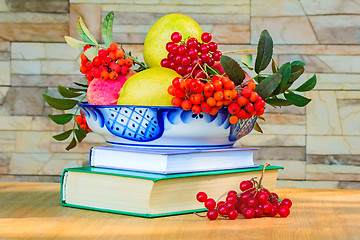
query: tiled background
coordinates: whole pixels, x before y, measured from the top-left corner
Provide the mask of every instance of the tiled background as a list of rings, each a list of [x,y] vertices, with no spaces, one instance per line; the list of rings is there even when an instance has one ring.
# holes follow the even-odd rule
[[[100,40],[100,22],[109,11],[115,11],[114,39],[137,57],[142,58],[142,45],[147,31],[156,20],[165,14],[176,12],[191,16],[201,25],[204,31],[210,31],[222,50],[254,49],[261,31],[266,28],[273,37],[275,58],[281,64],[295,59],[304,61],[307,65],[305,77],[309,78],[315,72],[318,77],[318,83],[314,91],[307,95],[313,99],[305,109],[289,107],[278,110],[267,107],[266,122],[261,125],[265,134],[252,133],[239,141],[239,145],[261,147],[256,156],[257,162],[284,166],[285,170],[280,173],[278,186],[321,188],[360,188],[360,0],[354,0],[190,0],[107,0],[103,1],[97,0],[0,0],[0,181],[58,181],[63,168],[86,165],[91,145],[103,144],[102,138],[92,133],[84,143],[69,153],[64,150],[67,143],[53,141],[51,136],[62,129],[48,120],[46,114],[55,112],[45,104],[42,93],[55,95],[57,84],[68,86],[73,82],[83,79],[78,70],[80,52],[64,44],[64,34],[77,37],[75,27],[77,17],[81,14],[92,33]]]

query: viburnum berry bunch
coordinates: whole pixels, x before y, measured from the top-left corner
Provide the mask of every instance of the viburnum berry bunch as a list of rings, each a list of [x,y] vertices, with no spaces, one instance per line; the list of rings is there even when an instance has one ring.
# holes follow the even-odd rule
[[[87,80],[88,80],[87,85],[89,85],[92,80],[97,78],[101,78],[104,80],[116,80],[119,75],[123,75],[125,76],[133,65],[133,61],[131,57],[126,57],[125,54],[124,49],[116,43],[112,42],[108,48],[99,50],[97,55],[91,61],[83,52],[80,57],[81,61],[80,72],[84,74]],[[91,48],[91,46],[87,45],[83,48],[85,52]]]
[[[174,32],[171,36],[171,41],[166,44],[166,49],[168,53],[167,58],[161,59],[161,66],[173,69],[182,76],[185,76],[189,78],[199,77],[201,78],[205,77],[202,66],[206,64],[211,67],[214,63],[219,61],[222,54],[218,49],[217,44],[213,41],[211,41],[212,37],[210,33],[204,32],[201,36],[201,43],[194,37],[186,39],[182,39],[182,35],[178,32]]]
[[[262,216],[274,217],[278,215],[283,218],[287,217],[290,213],[290,209],[292,205],[292,201],[287,198],[281,200],[275,192],[270,192],[260,184],[264,174],[265,167],[270,164],[266,164],[263,168],[262,175],[258,183],[254,178],[241,182],[239,186],[240,190],[239,192],[232,190],[227,192],[225,201],[220,201],[216,202],[213,198],[209,198],[205,192],[199,192],[196,196],[197,201],[204,203],[204,207],[208,209],[206,217],[210,220],[215,220],[220,216],[232,220],[236,219],[240,213],[247,219],[264,217]]]

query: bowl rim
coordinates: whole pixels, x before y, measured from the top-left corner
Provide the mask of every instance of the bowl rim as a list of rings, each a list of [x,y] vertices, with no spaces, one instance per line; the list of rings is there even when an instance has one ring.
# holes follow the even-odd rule
[[[165,109],[179,109],[178,107],[168,106],[154,106],[136,105],[119,105],[115,104],[111,105],[97,105],[91,104],[87,102],[79,102],[78,104],[79,106],[88,107],[105,108],[125,107],[133,108],[131,107],[140,108],[148,108]]]

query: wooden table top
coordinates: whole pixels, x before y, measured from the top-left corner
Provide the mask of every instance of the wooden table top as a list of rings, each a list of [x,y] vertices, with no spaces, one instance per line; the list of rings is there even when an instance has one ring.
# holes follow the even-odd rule
[[[281,198],[288,197],[294,202],[289,218],[274,218],[266,217],[255,219],[220,220],[212,221],[190,214],[150,219],[64,207],[60,206],[60,185],[55,183],[0,183],[0,239],[72,239],[76,240],[89,239],[194,239],[277,239],[318,239],[360,239],[360,190],[330,190],[308,189],[294,189],[280,188],[276,190]]]

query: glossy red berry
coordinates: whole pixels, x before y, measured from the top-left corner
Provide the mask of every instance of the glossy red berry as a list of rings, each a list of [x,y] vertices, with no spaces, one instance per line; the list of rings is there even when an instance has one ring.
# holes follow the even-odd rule
[[[235,220],[238,216],[238,212],[234,209],[231,209],[233,210],[230,210],[228,214],[228,218],[231,220]]]
[[[207,213],[207,216],[209,220],[216,220],[218,216],[218,211],[214,209],[211,209],[213,210],[209,210]]]
[[[214,199],[210,198],[209,198],[204,202],[205,208],[206,208],[210,210],[215,209],[216,205],[216,203]]]
[[[278,212],[280,216],[280,217],[284,218],[288,216],[290,213],[290,211],[288,207],[286,206],[281,206],[278,210]]]
[[[196,199],[200,202],[205,202],[207,199],[207,194],[204,192],[199,192],[198,194],[197,192]]]
[[[269,195],[267,193],[263,192],[259,192],[256,197],[257,197],[257,198],[260,203],[264,203],[268,201],[269,199]]]
[[[209,43],[211,41],[212,37],[210,33],[204,32],[201,36],[201,40],[205,43]]]
[[[172,32],[171,39],[173,43],[179,43],[181,41],[182,37],[182,35],[178,32],[174,32],[173,34]]]
[[[253,187],[253,183],[252,182],[247,180],[248,181],[243,181],[241,182],[239,187],[242,192],[243,190],[243,192]]]
[[[243,212],[243,214],[245,218],[250,219],[254,217],[255,216],[255,212],[253,208],[245,208]]]
[[[281,205],[286,206],[289,208],[291,208],[292,204],[292,201],[289,199],[286,198],[281,201]]]

